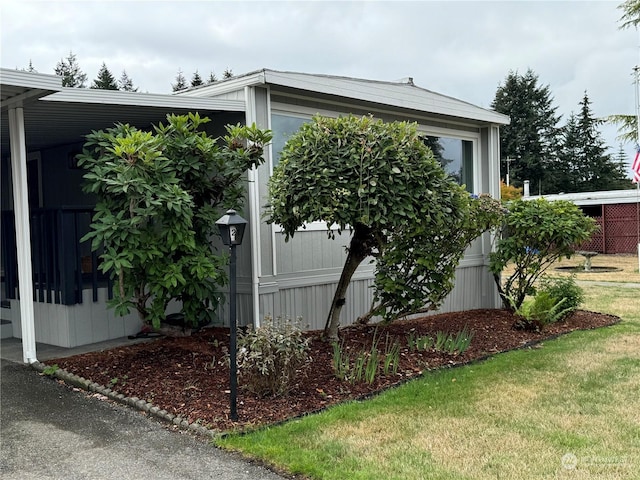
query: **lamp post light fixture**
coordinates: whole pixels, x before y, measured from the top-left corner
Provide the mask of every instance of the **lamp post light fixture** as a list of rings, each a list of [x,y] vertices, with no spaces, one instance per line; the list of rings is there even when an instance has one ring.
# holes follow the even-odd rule
[[[230,384],[230,418],[233,422],[238,420],[237,407],[237,331],[236,308],[236,288],[237,284],[236,277],[236,254],[235,247],[241,244],[247,222],[244,218],[237,214],[235,210],[231,209],[215,222],[218,227],[224,244],[230,247],[230,265],[229,269],[230,281],[230,293],[229,297],[230,305]]]

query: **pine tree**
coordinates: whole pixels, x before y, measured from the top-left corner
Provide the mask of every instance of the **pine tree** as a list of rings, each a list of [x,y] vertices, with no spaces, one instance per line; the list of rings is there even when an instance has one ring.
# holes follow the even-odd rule
[[[55,74],[62,77],[62,87],[70,87],[85,88],[86,86],[87,76],[80,68],[77,62],[76,55],[70,51],[69,56],[65,59],[61,59],[55,67]]]
[[[28,72],[37,73],[37,71],[34,67],[32,63],[32,61],[30,58],[29,63],[29,64],[26,70]]]
[[[126,70],[123,70],[122,74],[118,82],[119,89],[123,91],[133,92],[137,92],[138,91],[138,87],[134,87],[132,79],[130,78],[126,72]]]
[[[558,130],[556,126],[560,117],[556,115],[557,107],[553,106],[549,87],[538,85],[538,77],[530,68],[523,76],[515,72],[510,72],[502,85],[498,87],[492,106],[496,111],[510,116],[512,122],[501,129],[501,171],[506,174],[506,157],[514,159],[510,166],[510,183],[520,187],[525,180],[530,180],[532,193],[547,193],[547,184],[550,180],[549,166],[554,164],[558,145]]]
[[[181,69],[179,69],[177,74],[176,77],[176,83],[172,84],[172,88],[173,92],[175,92],[183,90],[187,88],[186,78],[185,78]]]
[[[232,70],[228,67],[224,70],[223,75],[223,79],[227,79],[232,77],[234,76]]]
[[[586,91],[580,104],[580,112],[576,115],[572,114],[567,124],[563,129],[563,143],[559,163],[567,166],[569,173],[568,181],[563,191],[572,192],[585,192],[633,188],[632,182],[626,176],[625,165],[607,153],[608,149],[598,127],[604,122],[594,117],[591,108],[591,102]]]
[[[93,82],[90,88],[95,89],[114,90],[118,90],[118,85],[115,78],[109,70],[104,62],[103,63],[99,70],[97,78]]]
[[[196,70],[193,75],[191,81],[191,87],[196,87],[204,84],[204,82],[197,70]]]
[[[207,81],[207,85],[210,84],[214,83],[218,81],[217,77],[213,71],[211,71],[209,77]]]

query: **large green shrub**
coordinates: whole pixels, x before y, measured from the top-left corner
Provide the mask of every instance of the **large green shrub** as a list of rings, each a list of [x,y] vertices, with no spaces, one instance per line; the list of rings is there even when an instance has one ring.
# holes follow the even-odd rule
[[[490,255],[490,267],[505,308],[514,311],[520,308],[527,295],[535,294],[534,283],[552,264],[562,257],[570,258],[577,246],[589,239],[597,227],[594,220],[585,216],[577,206],[568,201],[558,201],[550,202],[544,199],[530,200],[515,200],[507,204],[508,212],[505,218],[501,237],[497,239],[496,250]],[[509,264],[513,264],[515,271],[504,280],[501,274]]]
[[[180,301],[187,321],[196,324],[207,323],[213,319],[220,298],[219,289],[226,281],[224,270],[226,258],[212,249],[211,238],[217,234],[215,221],[227,207],[240,207],[245,190],[242,178],[246,170],[261,163],[263,147],[270,139],[270,133],[251,126],[229,126],[221,144],[200,129],[210,120],[195,113],[182,116],[168,115],[166,125],[158,125],[153,132],[141,131],[129,125],[119,124],[105,131],[92,132],[88,137],[78,163],[87,170],[85,191],[97,195],[97,205],[90,232],[84,239],[91,239],[93,250],[102,249],[100,268],[111,275],[115,285],[113,302],[108,303],[122,316],[134,307],[143,322],[159,327],[169,301],[173,299]]]
[[[404,315],[437,307],[451,290],[456,267],[469,243],[495,222],[493,215],[488,215],[486,210],[500,210],[497,202],[489,198],[474,199],[444,171],[420,136],[415,124],[404,122],[383,122],[368,116],[332,118],[316,116],[287,141],[269,184],[270,208],[268,212],[270,222],[280,224],[287,239],[308,221],[324,221],[330,227],[336,224],[339,233],[348,230],[351,236],[347,256],[327,318],[324,334],[336,341],[340,314],[350,280],[359,265],[368,258],[376,258],[374,293],[375,301],[369,312],[364,312],[360,319],[363,323],[374,315],[380,315],[389,320]],[[336,230],[328,229],[328,234],[332,239]]]

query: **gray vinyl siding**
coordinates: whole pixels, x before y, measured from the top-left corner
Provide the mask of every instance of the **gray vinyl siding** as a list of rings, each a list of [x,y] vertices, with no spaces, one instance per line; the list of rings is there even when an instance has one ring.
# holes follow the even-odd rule
[[[274,317],[293,318],[301,317],[303,327],[310,330],[318,330],[324,328],[325,323],[335,290],[337,282],[333,282],[299,287],[282,288],[275,292],[261,295],[260,302],[261,311]],[[373,279],[352,280],[347,292],[346,301],[341,313],[341,325],[352,324],[359,315],[367,312],[371,304],[372,295],[371,288]]]
[[[288,242],[284,242],[284,235],[276,232],[276,260],[278,274],[288,274],[298,272],[317,271],[342,267],[346,258],[345,249],[348,245],[350,240],[350,232],[344,232],[333,240],[328,239],[326,230],[307,231],[303,230],[297,232]]]
[[[349,232],[344,232],[333,240],[328,238],[326,229],[311,228],[307,230],[302,229],[286,242],[282,233],[274,226],[262,221],[259,228],[259,318],[263,319],[266,315],[291,318],[302,317],[304,326],[310,329],[323,329],[325,321],[346,256],[346,248],[350,239]],[[496,154],[497,128],[488,126],[480,127],[472,122],[465,123],[464,119],[447,119],[406,109],[393,110],[390,106],[374,105],[377,109],[373,115],[386,121],[402,119],[416,121],[425,128],[444,129],[464,135],[479,135],[474,166],[478,173],[475,177],[477,192],[495,194],[498,184],[491,179],[498,172],[488,164]],[[457,272],[456,285],[441,307],[441,312],[498,307],[499,303],[493,279],[486,267],[490,244],[489,236],[485,235],[470,246]],[[270,128],[270,110],[286,111],[293,106],[315,111],[362,115],[371,113],[371,104],[332,105],[326,98],[293,96],[272,86],[268,89],[252,86],[255,101],[252,120],[262,128]],[[364,261],[354,276],[346,296],[346,303],[341,314],[341,325],[351,324],[371,307],[374,264]],[[252,312],[250,251],[246,249],[249,238],[242,246],[243,265],[239,270],[239,280],[238,323],[242,325],[250,323]],[[264,163],[257,171],[257,190],[262,218],[268,201],[268,183],[271,168],[270,149],[266,150]],[[224,98],[237,99],[245,95],[244,90],[224,93]],[[228,312],[226,304],[222,309],[223,321],[227,323]]]

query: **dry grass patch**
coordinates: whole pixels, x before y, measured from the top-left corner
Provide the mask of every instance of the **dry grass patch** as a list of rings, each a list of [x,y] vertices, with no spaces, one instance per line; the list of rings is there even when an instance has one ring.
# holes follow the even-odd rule
[[[640,283],[640,274],[638,271],[638,255],[626,254],[606,255],[602,254],[592,258],[592,266],[597,267],[613,267],[619,269],[618,271],[608,272],[590,272],[592,273],[556,270],[556,267],[581,267],[584,263],[584,257],[576,254],[569,259],[561,259],[550,267],[545,273],[547,276],[562,277],[570,276],[574,273],[577,281],[598,281],[617,282]],[[504,271],[503,277],[513,274],[513,266],[509,265]]]

